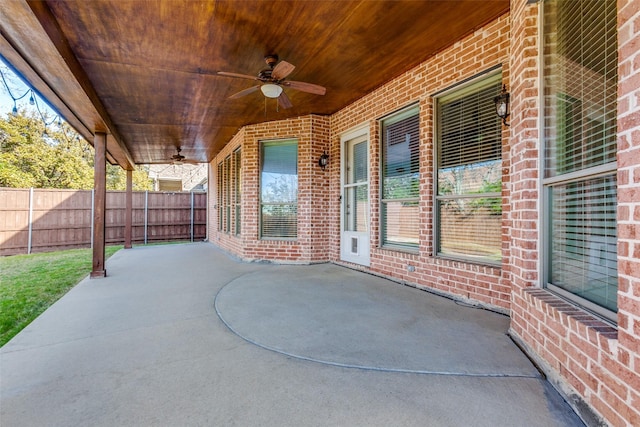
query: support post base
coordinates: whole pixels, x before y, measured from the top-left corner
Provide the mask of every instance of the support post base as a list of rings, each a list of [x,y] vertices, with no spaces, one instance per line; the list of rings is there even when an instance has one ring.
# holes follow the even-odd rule
[[[106,277],[106,270],[99,270],[97,271],[93,271],[90,273],[90,277],[91,279],[98,278],[102,278]]]

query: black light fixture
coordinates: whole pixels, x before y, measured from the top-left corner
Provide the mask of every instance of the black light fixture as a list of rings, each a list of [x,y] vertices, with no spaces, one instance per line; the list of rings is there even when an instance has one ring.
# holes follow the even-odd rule
[[[322,170],[326,170],[325,169],[328,164],[329,155],[328,155],[325,150],[322,155],[319,157],[318,164],[322,169]]]
[[[496,114],[501,118],[504,125],[509,127],[509,125],[506,121],[507,117],[510,115],[509,110],[509,104],[510,94],[507,92],[506,85],[503,84],[502,90],[500,94],[494,98],[494,101],[496,110]]]

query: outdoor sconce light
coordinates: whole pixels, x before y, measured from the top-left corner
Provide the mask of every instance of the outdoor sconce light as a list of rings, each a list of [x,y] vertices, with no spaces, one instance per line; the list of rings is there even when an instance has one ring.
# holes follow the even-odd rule
[[[324,171],[328,163],[329,155],[325,152],[319,157],[318,164],[322,169]]]
[[[503,84],[502,90],[500,94],[494,98],[494,101],[496,110],[496,114],[501,118],[504,125],[509,127],[509,125],[506,121],[507,117],[510,115],[509,110],[509,101],[510,95],[506,89],[506,85]]]

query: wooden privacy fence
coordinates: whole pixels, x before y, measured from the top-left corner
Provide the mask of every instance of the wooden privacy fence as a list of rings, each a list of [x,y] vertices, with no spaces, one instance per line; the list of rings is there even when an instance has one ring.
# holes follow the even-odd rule
[[[40,252],[71,248],[92,247],[93,207],[93,190],[24,189],[0,188],[0,255]],[[206,239],[206,193],[168,192],[133,192],[132,217],[132,243],[145,243],[175,241],[200,241]],[[107,244],[124,244],[124,232],[126,208],[126,191],[108,191],[106,198],[105,238]]]

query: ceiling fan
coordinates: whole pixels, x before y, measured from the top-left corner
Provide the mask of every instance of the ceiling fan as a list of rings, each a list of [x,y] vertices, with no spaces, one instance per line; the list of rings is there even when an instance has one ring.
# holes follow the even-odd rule
[[[198,162],[194,160],[186,159],[186,157],[180,154],[182,150],[180,146],[176,146],[177,153],[171,156],[170,163],[174,165],[191,164],[198,164]]]
[[[283,91],[283,87],[290,88],[304,92],[323,96],[326,92],[326,88],[315,84],[297,81],[286,80],[286,78],[295,68],[295,66],[285,61],[278,62],[279,59],[277,55],[266,55],[265,61],[269,68],[261,70],[257,76],[228,72],[220,71],[216,74],[223,76],[247,79],[260,82],[259,84],[243,90],[229,97],[229,99],[236,99],[260,90],[266,98],[276,98],[280,107],[287,109],[293,106],[287,94]]]

